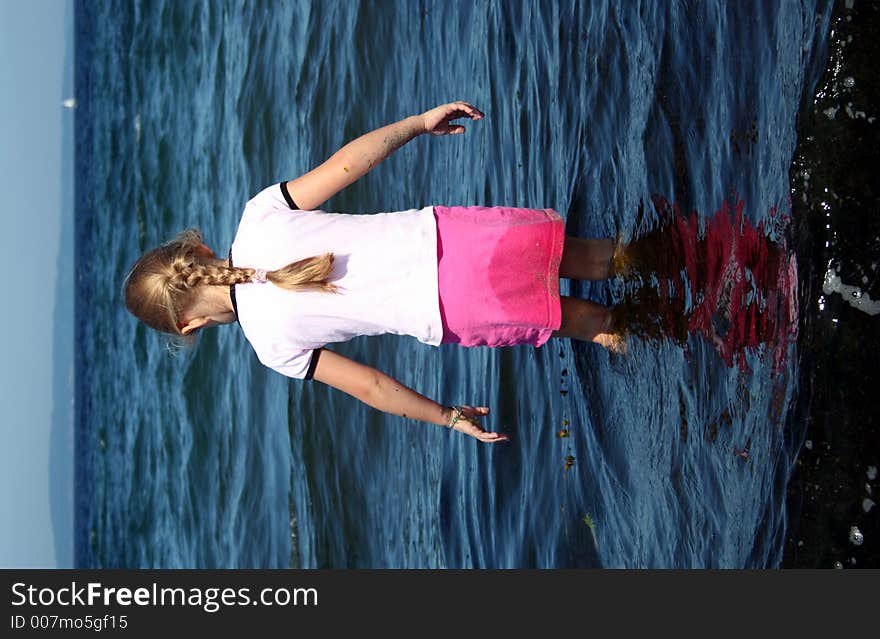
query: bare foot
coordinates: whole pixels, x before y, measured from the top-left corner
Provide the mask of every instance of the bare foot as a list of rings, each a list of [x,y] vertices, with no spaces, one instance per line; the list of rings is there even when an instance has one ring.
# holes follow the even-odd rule
[[[611,352],[621,355],[625,355],[627,351],[627,343],[625,339],[621,334],[615,333],[599,333],[594,337],[592,341],[602,346]]]

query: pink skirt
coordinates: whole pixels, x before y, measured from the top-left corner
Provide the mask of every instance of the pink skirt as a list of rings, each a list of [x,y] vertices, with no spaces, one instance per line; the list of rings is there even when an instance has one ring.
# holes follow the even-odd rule
[[[437,229],[440,311],[444,331],[442,343],[453,343],[465,346],[506,346],[520,344],[543,345],[561,325],[561,307],[559,293],[559,271],[564,241],[564,222],[553,209],[528,209],[504,207],[448,207],[434,206]]]

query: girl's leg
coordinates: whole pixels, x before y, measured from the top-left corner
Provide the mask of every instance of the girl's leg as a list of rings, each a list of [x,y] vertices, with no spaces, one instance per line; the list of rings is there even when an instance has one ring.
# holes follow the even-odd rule
[[[565,238],[560,266],[560,277],[584,280],[603,280],[612,276],[612,264],[615,242],[611,238],[599,239],[586,239],[566,235]]]
[[[564,296],[560,297],[561,305],[561,325],[559,329],[553,332],[552,337],[567,337],[587,341],[592,341],[607,347],[615,340],[611,334],[612,318],[612,311],[607,307],[576,298]]]

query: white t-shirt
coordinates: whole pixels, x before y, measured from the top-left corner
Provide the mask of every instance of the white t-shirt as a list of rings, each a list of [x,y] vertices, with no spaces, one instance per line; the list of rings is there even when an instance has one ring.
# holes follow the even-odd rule
[[[240,284],[231,287],[238,322],[262,363],[288,377],[311,379],[318,349],[329,343],[345,341],[357,336],[388,333],[413,336],[426,344],[439,345],[443,333],[439,305],[436,224],[432,207],[396,212],[357,215],[298,210],[281,182],[263,190],[246,204],[229,256],[234,266],[273,270],[300,259],[329,252],[336,256],[331,281],[338,287],[339,293],[285,290],[268,282]]]

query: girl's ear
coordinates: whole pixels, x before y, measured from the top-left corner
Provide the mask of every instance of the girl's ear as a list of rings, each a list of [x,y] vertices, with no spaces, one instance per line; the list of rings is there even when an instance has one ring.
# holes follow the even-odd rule
[[[181,320],[181,321],[178,327],[183,335],[188,335],[206,325],[211,321],[206,317],[198,317],[187,320]]]
[[[214,258],[215,256],[214,252],[208,246],[203,243],[199,243],[194,249],[195,254],[201,257],[208,258]]]

